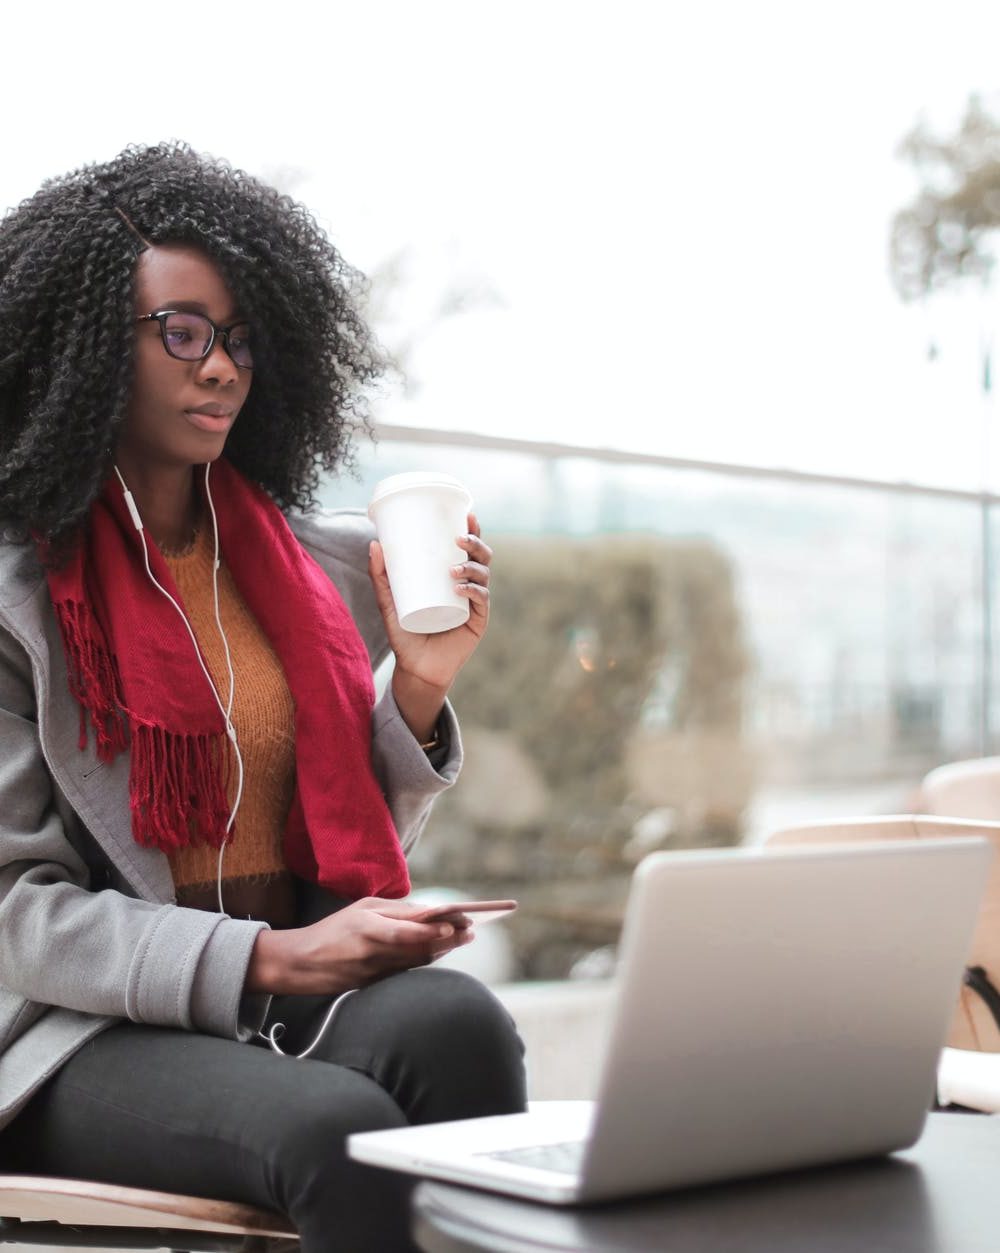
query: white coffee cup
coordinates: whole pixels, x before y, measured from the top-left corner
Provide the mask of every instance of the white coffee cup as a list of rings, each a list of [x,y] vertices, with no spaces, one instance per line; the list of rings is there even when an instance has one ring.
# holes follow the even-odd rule
[[[467,516],[472,504],[472,496],[459,481],[444,473],[417,471],[393,475],[377,483],[368,510],[383,549],[389,582],[400,624],[405,630],[416,633],[435,633],[462,625],[469,617],[469,601],[457,594],[450,567],[467,559],[468,554],[457,546],[456,538],[468,532]]]

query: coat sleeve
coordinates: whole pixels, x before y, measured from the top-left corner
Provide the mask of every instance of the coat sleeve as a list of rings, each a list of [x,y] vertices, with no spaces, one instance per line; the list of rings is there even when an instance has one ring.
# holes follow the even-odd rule
[[[387,801],[404,852],[408,853],[416,844],[430,813],[435,798],[453,784],[461,768],[462,750],[457,720],[447,701],[438,722],[439,746],[432,755],[422,750],[402,718],[389,685],[374,710],[372,755],[374,770]]]
[[[9,633],[0,630],[0,986],[32,1002],[162,1026],[195,1030],[235,1038],[246,1038],[257,1025],[240,1018],[241,992],[253,943],[264,924],[229,919],[208,912],[141,900],[114,889],[92,890],[88,865],[70,837],[59,813],[55,783],[44,758],[38,728],[36,694],[28,655]]]

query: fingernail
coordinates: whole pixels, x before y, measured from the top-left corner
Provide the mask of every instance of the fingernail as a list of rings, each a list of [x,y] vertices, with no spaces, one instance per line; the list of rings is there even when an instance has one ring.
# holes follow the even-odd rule
[[[452,573],[457,574],[461,574],[464,569],[464,564],[460,564],[452,565],[451,569]]]
[[[451,924],[445,923],[440,926],[438,930],[438,936],[441,938],[450,938],[454,933],[455,928]]]

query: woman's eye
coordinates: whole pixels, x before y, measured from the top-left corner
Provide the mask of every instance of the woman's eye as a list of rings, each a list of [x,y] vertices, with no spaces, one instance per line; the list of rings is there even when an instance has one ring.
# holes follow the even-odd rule
[[[184,330],[172,329],[167,330],[167,336],[170,342],[176,344],[183,344],[189,342],[191,338],[190,333]]]

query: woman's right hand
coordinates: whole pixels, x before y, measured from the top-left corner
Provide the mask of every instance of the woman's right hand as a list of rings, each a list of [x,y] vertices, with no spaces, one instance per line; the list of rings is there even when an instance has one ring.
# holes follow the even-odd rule
[[[295,929],[262,931],[254,944],[244,990],[276,994],[333,995],[364,985],[392,973],[426,964],[473,939],[472,927],[445,922],[420,922],[412,920],[427,908],[401,901],[370,897],[359,900],[309,926]]]

